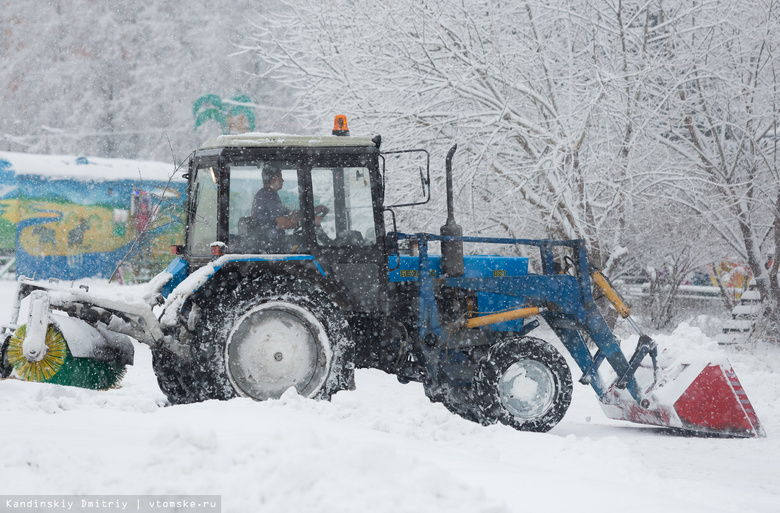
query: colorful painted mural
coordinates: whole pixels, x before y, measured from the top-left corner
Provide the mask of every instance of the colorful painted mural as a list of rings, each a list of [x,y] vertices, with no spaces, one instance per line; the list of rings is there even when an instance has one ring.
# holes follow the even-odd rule
[[[174,165],[157,162],[63,156],[50,156],[0,152],[0,253],[16,255],[16,274],[43,279],[49,278],[74,279],[90,276],[109,277],[122,262],[122,274],[131,273],[135,276],[150,276],[164,268],[170,260],[170,246],[183,242],[183,209],[186,184],[180,173],[174,176]]]

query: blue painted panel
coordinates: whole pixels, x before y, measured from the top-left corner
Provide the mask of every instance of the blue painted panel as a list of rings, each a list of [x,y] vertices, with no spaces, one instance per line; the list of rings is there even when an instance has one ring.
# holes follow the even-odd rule
[[[465,255],[464,260],[465,277],[514,277],[526,276],[528,268],[528,259],[524,257],[507,257],[488,255]],[[497,312],[524,306],[524,300],[521,298],[492,293],[477,292],[479,310],[483,313]],[[419,256],[401,255],[399,268],[389,273],[389,282],[414,282],[418,281]],[[522,328],[523,319],[491,325],[488,329],[495,331],[517,331]],[[429,260],[432,276],[437,277],[441,274],[441,255],[429,255]],[[390,256],[389,261],[390,269],[398,264],[397,256]]]
[[[399,282],[418,281],[419,256],[401,255],[400,258],[401,260],[399,268],[389,273],[389,282]],[[441,273],[441,255],[429,255],[429,263],[432,275],[438,277]],[[391,255],[388,259],[390,268],[395,267],[398,263],[398,257]]]
[[[118,264],[128,252],[133,243],[129,243],[125,246],[109,252],[83,253],[72,255],[33,256],[26,252],[21,246],[17,246],[16,255],[16,275],[37,279],[43,279],[54,277],[65,280],[74,280],[86,277],[96,277],[109,278]]]
[[[528,259],[524,257],[506,257],[486,255],[486,256],[464,256],[465,277],[494,277],[498,279],[502,277],[512,277],[527,276]],[[508,310],[524,306],[524,298],[484,292],[478,292],[477,296],[479,311],[483,314]],[[512,321],[490,325],[487,329],[494,331],[510,332],[519,331],[523,325],[523,318]]]
[[[178,284],[182,282],[187,276],[188,264],[186,260],[180,256],[177,256],[168,266],[164,271],[171,273],[173,277],[171,278],[161,290],[161,293],[163,297],[167,298],[168,296]]]

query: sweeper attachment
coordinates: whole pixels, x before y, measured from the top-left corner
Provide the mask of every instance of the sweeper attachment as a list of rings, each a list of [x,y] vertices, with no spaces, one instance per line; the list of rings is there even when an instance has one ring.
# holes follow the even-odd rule
[[[190,160],[185,246],[175,247],[176,258],[137,301],[125,301],[80,290],[21,279],[17,304],[3,344],[0,369],[19,378],[101,388],[115,384],[125,364],[132,363],[132,338],[150,346],[159,386],[172,404],[243,396],[261,400],[278,397],[292,386],[303,396],[324,400],[353,384],[355,367],[373,367],[396,375],[401,382],[420,381],[428,397],[465,418],[485,424],[503,423],[523,431],[548,431],[562,419],[571,401],[573,382],[567,359],[551,344],[530,334],[544,319],[582,373],[579,382],[593,387],[608,417],[709,435],[760,436],[764,433],[746,395],[726,358],[712,359],[671,347],[661,351],[630,317],[628,309],[601,273],[590,266],[584,240],[503,239],[464,236],[454,219],[451,166],[455,148],[446,157],[448,216],[440,234],[398,232],[394,209],[427,202],[431,185],[428,155],[424,150],[380,152],[381,138],[349,137],[344,117],[333,136],[292,136],[253,134],[220,137],[205,144]],[[423,200],[386,206],[387,164],[395,158],[418,157]],[[255,192],[272,185],[288,203],[275,213],[300,221],[294,232],[260,229],[262,209],[254,205]],[[593,289],[600,290],[639,334],[636,349],[627,357],[595,303]],[[540,273],[528,273],[528,258],[495,256],[502,245],[516,254],[521,246],[539,251]],[[482,255],[464,253],[464,243],[492,248]],[[23,298],[29,305],[26,324],[18,313]],[[441,254],[429,253],[429,244],[441,245]]]
[[[102,323],[91,325],[81,319],[51,312],[51,294],[54,289],[39,290],[39,286],[28,286],[23,278],[19,284],[19,290],[14,308],[14,321],[7,328],[0,347],[0,377],[13,376],[23,380],[73,386],[97,390],[104,390],[117,386],[125,374],[127,365],[132,365],[134,353],[132,341],[128,336],[111,331]],[[30,292],[28,323],[18,325],[20,298]]]

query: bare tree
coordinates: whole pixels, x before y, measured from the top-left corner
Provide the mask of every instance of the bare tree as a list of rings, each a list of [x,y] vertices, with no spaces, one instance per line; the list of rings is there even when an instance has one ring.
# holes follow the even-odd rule
[[[112,157],[169,159],[168,138],[181,158],[219,129],[209,133],[207,126],[194,132],[193,103],[208,92],[228,98],[240,94],[249,94],[254,102],[261,130],[279,130],[285,127],[277,115],[290,102],[286,91],[269,81],[250,81],[254,62],[246,56],[233,55],[237,49],[232,45],[249,26],[245,18],[258,3],[252,0],[224,0],[217,10],[212,0],[195,0],[184,4],[173,0],[148,1],[127,0],[120,4],[87,0],[44,0],[33,4],[25,0],[3,0],[0,11],[0,96],[3,105],[0,120],[0,146],[3,150],[61,154],[76,154]],[[274,0],[267,0],[260,7],[273,11]]]
[[[291,1],[285,15],[265,19],[255,27],[255,44],[249,47],[271,68],[267,75],[298,89],[300,102],[322,119],[338,109],[354,115],[359,129],[379,130],[397,145],[419,144],[441,149],[456,140],[468,154],[468,163],[458,167],[459,205],[463,205],[470,231],[519,235],[518,228],[529,230],[532,223],[550,237],[586,239],[594,264],[610,266],[624,255],[625,213],[633,190],[651,179],[650,174],[632,171],[651,151],[635,142],[643,127],[637,103],[643,99],[644,75],[652,58],[650,21],[655,20],[645,2],[599,1],[458,2],[454,0],[426,1],[405,0],[384,4],[362,1],[335,0],[325,10],[319,1]],[[443,211],[435,202],[430,213]],[[441,221],[434,214],[432,224]]]
[[[586,239],[594,263],[613,270],[628,247],[641,247],[641,238],[680,218],[667,217],[657,224],[651,215],[637,231],[628,229],[628,218],[638,202],[675,200],[689,212],[683,221],[714,232],[753,268],[763,295],[774,305],[780,298],[777,276],[780,260],[780,177],[777,169],[779,100],[777,0],[530,0],[522,2],[405,0],[379,5],[362,0],[334,0],[326,9],[312,0],[290,1],[284,15],[262,20],[255,28],[254,43],[246,47],[270,67],[267,75],[297,90],[299,103],[321,120],[339,110],[352,115],[358,131],[379,130],[397,145],[425,145],[440,149],[457,140],[467,151],[469,163],[458,167],[458,198],[470,231],[509,233],[538,230],[555,237]],[[431,228],[439,222],[440,203],[429,209]],[[769,252],[775,256],[769,269],[765,265]],[[660,209],[653,215],[670,216]]]
[[[780,294],[777,280],[780,244],[780,178],[778,166],[778,118],[780,114],[780,23],[778,2],[774,0],[757,0],[734,2],[707,0],[694,3],[674,24],[666,24],[664,37],[669,57],[669,64],[664,82],[667,94],[657,111],[657,140],[674,153],[682,178],[675,196],[697,213],[697,220],[714,228],[723,240],[749,264],[773,321],[778,322]]]
[[[637,235],[631,242],[633,251],[626,259],[626,268],[631,269],[623,278],[639,278],[644,282],[640,294],[634,296],[635,306],[654,328],[665,329],[684,319],[690,312],[681,297],[684,285],[688,285],[697,270],[706,276],[712,262],[722,259],[722,246],[709,244],[718,235],[706,226],[682,221],[691,217],[693,213],[673,197],[662,197],[662,190],[654,194],[648,194],[639,199],[628,220],[628,230]]]

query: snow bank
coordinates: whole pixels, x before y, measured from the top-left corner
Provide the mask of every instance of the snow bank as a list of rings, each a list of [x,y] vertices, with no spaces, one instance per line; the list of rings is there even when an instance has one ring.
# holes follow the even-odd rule
[[[502,425],[483,427],[452,415],[442,405],[429,403],[419,384],[400,385],[394,377],[375,370],[358,370],[356,391],[337,393],[331,402],[310,402],[288,391],[280,400],[259,403],[244,399],[168,407],[154,379],[149,349],[136,345],[136,360],[119,389],[100,392],[7,380],[0,381],[0,434],[5,442],[0,462],[0,494],[221,494],[224,512],[469,512],[608,512],[629,508],[631,512],[780,512],[780,485],[776,470],[780,449],[780,349],[761,346],[750,351],[722,350],[695,328],[681,326],[674,334],[657,339],[684,351],[713,350],[728,355],[767,431],[767,439],[736,439],[670,437],[661,430],[605,419],[590,388],[575,384],[579,375],[572,365],[575,382],[573,404],[563,421],[548,434],[521,433]],[[0,281],[0,316],[10,312],[9,292],[14,284]],[[627,340],[623,349],[632,350],[636,340]],[[118,293],[124,289],[103,286]]]

